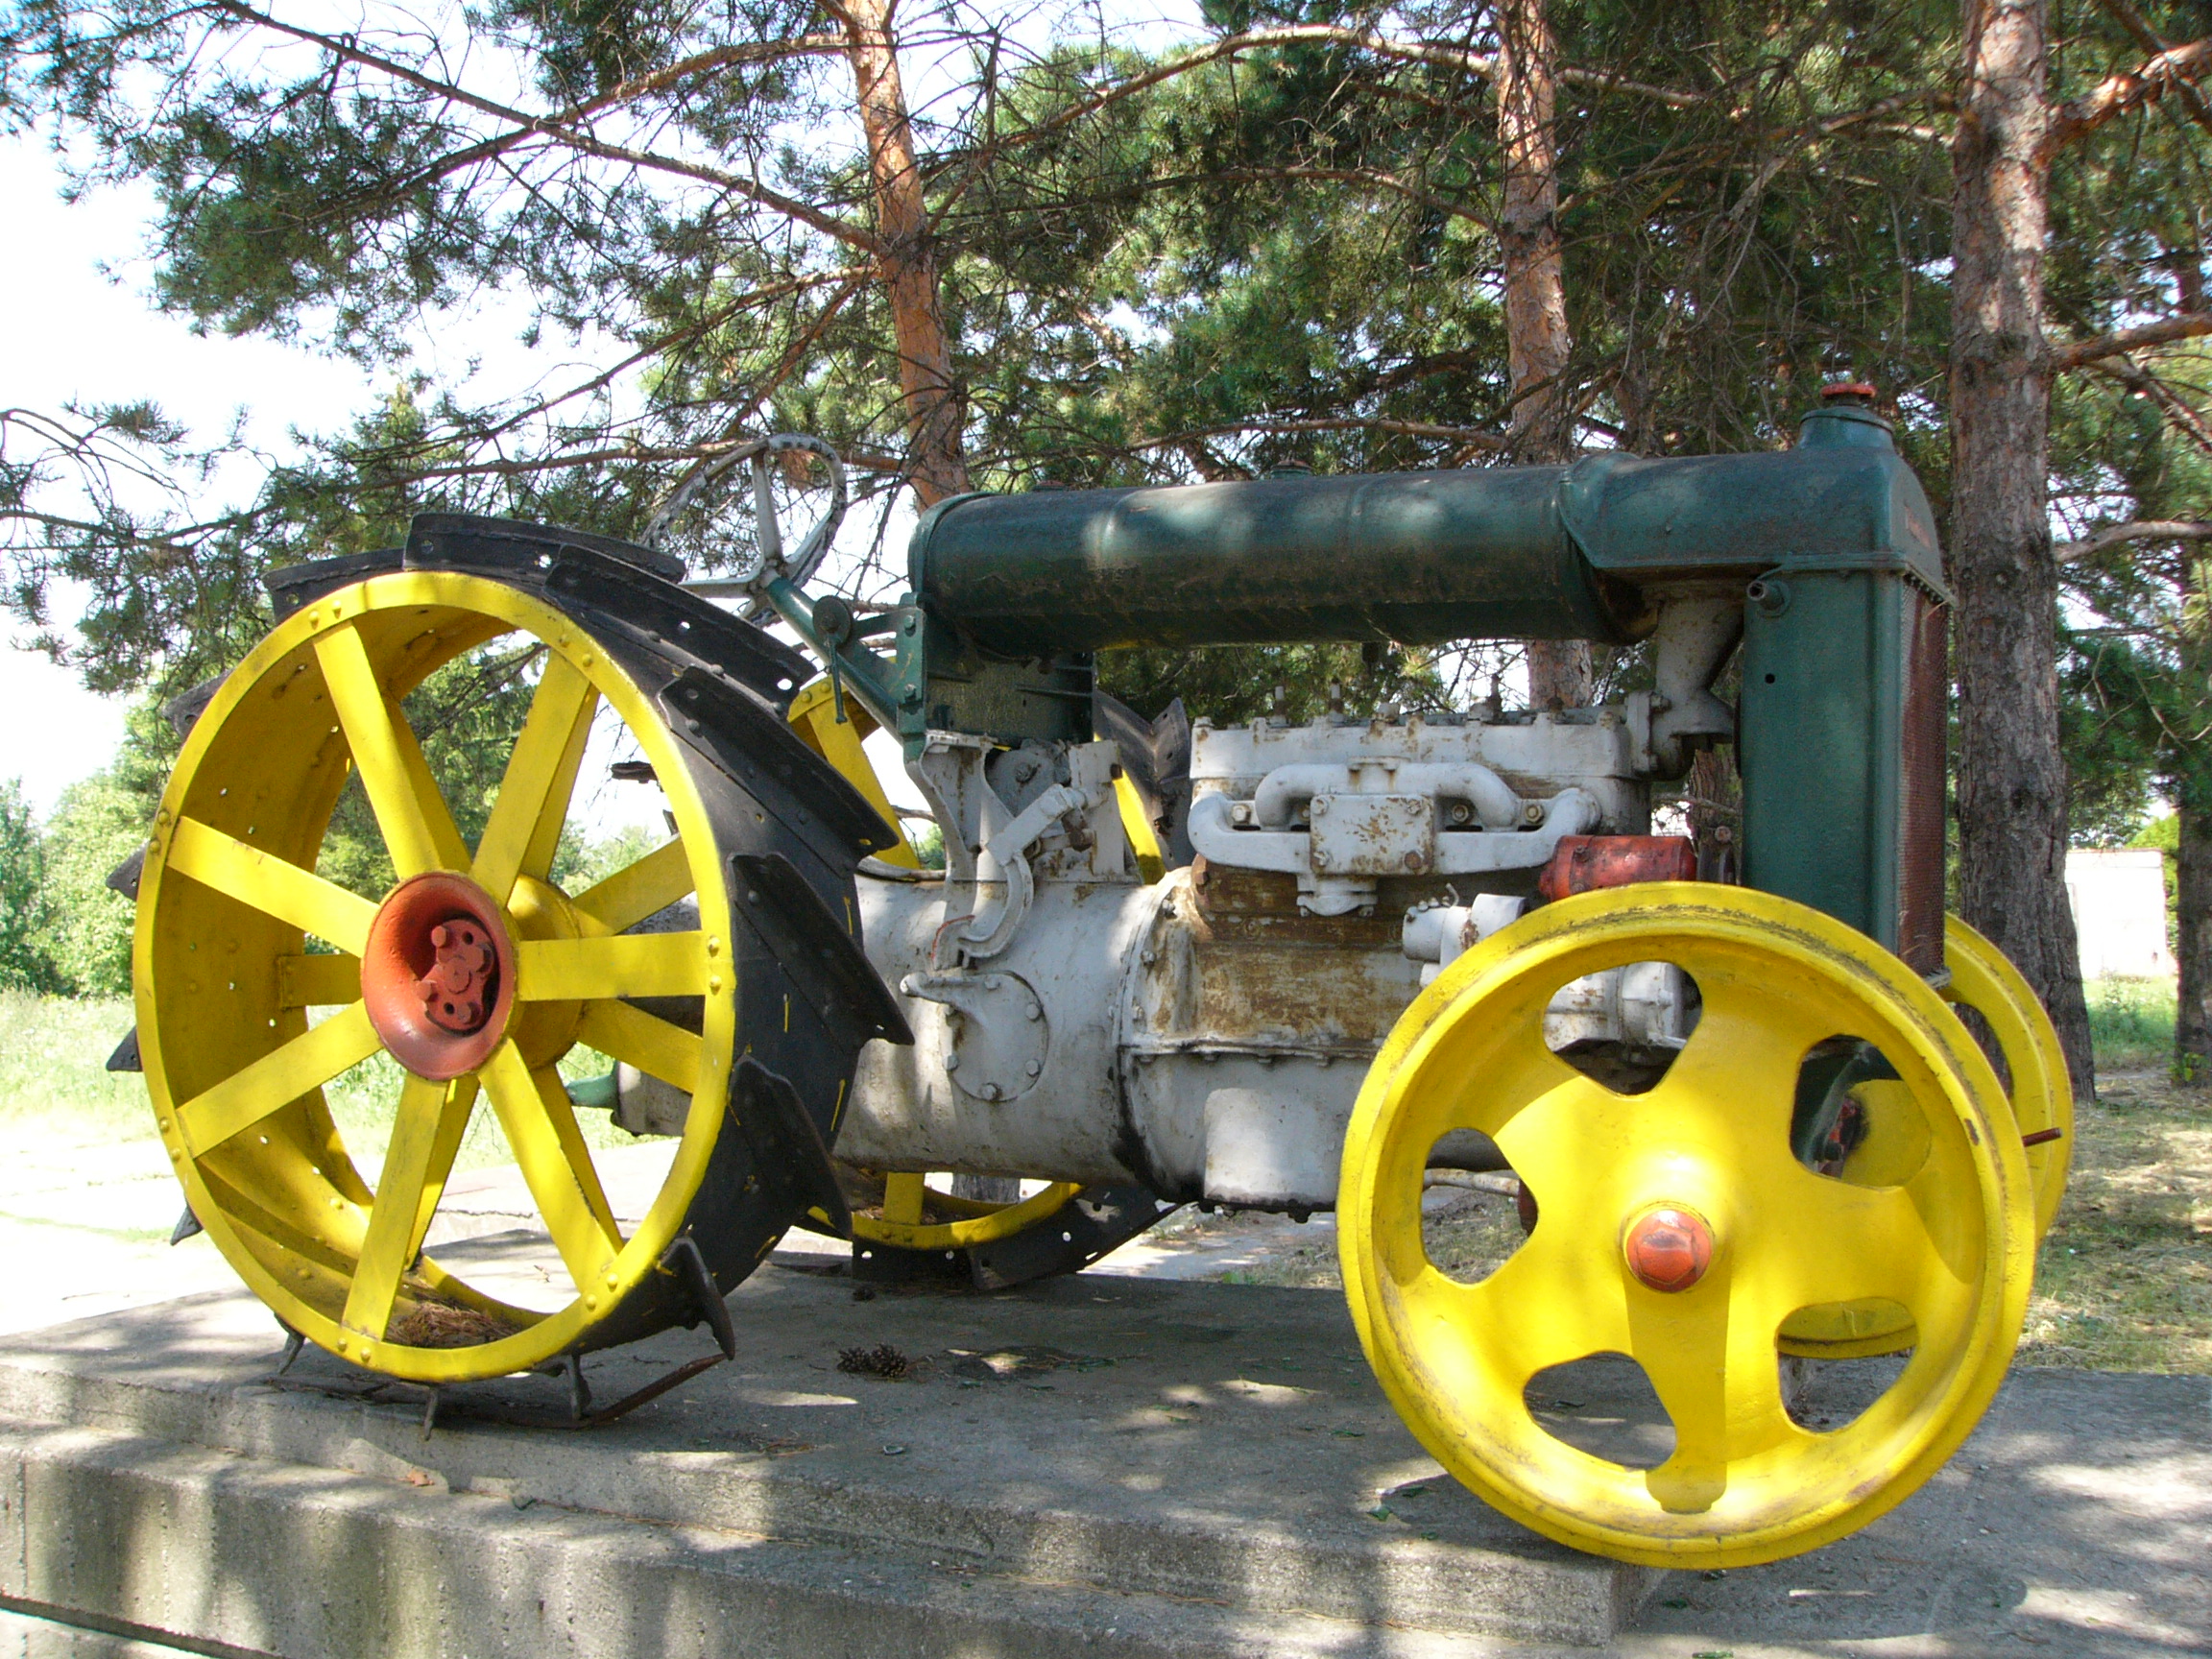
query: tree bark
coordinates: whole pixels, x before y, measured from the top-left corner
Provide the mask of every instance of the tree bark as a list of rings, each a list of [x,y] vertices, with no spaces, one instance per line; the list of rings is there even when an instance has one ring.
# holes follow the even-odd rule
[[[969,489],[963,451],[963,412],[946,337],[938,262],[911,133],[892,29],[895,0],[842,0],[830,12],[844,28],[856,84],[858,111],[868,146],[878,246],[878,264],[890,305],[900,367],[913,486],[924,506]]]
[[[1498,13],[1501,36],[1496,84],[1500,142],[1503,164],[1503,196],[1499,225],[1511,403],[1508,425],[1512,459],[1525,464],[1568,461],[1573,451],[1565,376],[1573,349],[1565,304],[1554,135],[1557,52],[1545,0],[1504,0]],[[1528,643],[1529,702],[1537,709],[1582,708],[1595,699],[1591,651],[1585,640],[1536,640]]]
[[[2176,953],[2178,965],[2178,999],[2176,1036],[2175,1075],[2182,1082],[2200,1087],[2212,1086],[2212,802],[2194,805],[2186,793],[2179,804],[2178,849],[2176,876]]]
[[[1960,719],[1958,789],[1963,915],[2015,963],[2048,1007],[2065,1048],[2077,1094],[2088,1096],[2095,1085],[2076,934],[2063,885],[2067,832],[2064,765],[2059,747],[2056,662],[2056,578],[2048,516],[2048,414],[2050,353],[2043,332],[2048,163],[2044,143],[2053,116],[2047,87],[2046,0],[1962,0],[1963,56],[1954,158],[1952,422],[1954,445],[1951,570],[1957,593]]]

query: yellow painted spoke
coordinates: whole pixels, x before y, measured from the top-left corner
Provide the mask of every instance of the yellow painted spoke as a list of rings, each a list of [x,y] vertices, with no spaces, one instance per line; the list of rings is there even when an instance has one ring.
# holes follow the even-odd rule
[[[1468,1286],[1427,1266],[1403,1287],[1407,1328],[1429,1334],[1421,1348],[1423,1366],[1442,1393],[1455,1398],[1490,1398],[1502,1391],[1515,1398],[1529,1380],[1549,1366],[1628,1347],[1622,1268],[1608,1252],[1545,1215],[1534,1234],[1486,1280]]]
[[[1944,1274],[1944,1266],[1910,1192],[1899,1188],[1866,1188],[1816,1175],[1800,1168],[1764,1176],[1777,1184],[1762,1207],[1768,1216],[1747,1247],[1736,1271],[1743,1286],[1745,1316],[1755,1305],[1776,1324],[1800,1307],[1880,1298],[1917,1308],[1926,1289]],[[1950,1208],[1977,1209],[1952,1188],[1939,1200]]]
[[[891,1173],[886,1176],[881,1216],[885,1222],[907,1225],[919,1224],[923,1217],[925,1190],[925,1177],[918,1173]]]
[[[521,1000],[583,1000],[632,997],[694,996],[706,993],[710,967],[702,932],[630,934],[570,940],[518,941],[517,998]]]
[[[166,854],[166,867],[356,955],[363,949],[377,908],[373,903],[312,873],[193,819],[183,817],[173,831]],[[360,996],[357,985],[348,999]]]
[[[610,933],[620,933],[695,891],[687,854],[680,839],[670,841],[573,899],[574,907]]]
[[[1548,1208],[1587,1188],[1591,1145],[1612,1143],[1608,1137],[1626,1132],[1639,1107],[1543,1051],[1544,1067],[1529,1055],[1523,1067],[1504,1069],[1499,1099],[1526,1098],[1527,1102],[1490,1131],[1511,1167]],[[1483,1075],[1486,1092],[1492,1073],[1486,1069]],[[1521,1046],[1541,1050],[1540,1043]]]
[[[377,679],[358,631],[349,625],[318,637],[315,643],[325,681],[354,763],[397,871],[402,879],[433,869],[467,869],[469,857],[403,714]]]
[[[1920,1286],[1925,1293],[1939,1284],[1963,1290],[1992,1268],[1984,1260],[1984,1215],[1980,1205],[1960,1202],[1960,1195],[1977,1190],[1978,1178],[1972,1150],[1960,1133],[1939,1131],[1931,1135],[1927,1159],[1901,1190],[1917,1222],[1926,1270]]]
[[[363,1002],[356,1001],[339,1014],[288,1042],[181,1106],[178,1114],[191,1154],[201,1155],[376,1052],[380,1044]]]
[[[407,1259],[411,1262],[420,1254],[468,1127],[481,1087],[474,1074],[454,1080],[443,1103],[438,1129],[424,1172],[420,1202],[411,1236]]]
[[[704,1042],[698,1035],[617,999],[588,1002],[578,1031],[578,1042],[627,1063],[686,1094],[696,1092]]]
[[[1744,1299],[1736,1297],[1726,1271],[1716,1271],[1691,1289],[1672,1296],[1639,1290],[1629,1298],[1630,1353],[1645,1370],[1675,1428],[1675,1449],[1666,1462],[1647,1474],[1647,1487],[1665,1510],[1699,1514],[1717,1503],[1728,1487],[1730,1463],[1764,1453],[1786,1440],[1811,1438],[1790,1420],[1780,1394],[1779,1360],[1772,1325]]]
[[[570,802],[574,780],[598,697],[583,673],[557,653],[549,656],[524,726],[512,754],[473,861],[473,878],[503,902],[519,874],[544,877]]]
[[[593,1217],[612,1249],[620,1249],[623,1238],[579,1124],[572,1102],[556,1066],[550,1064],[535,1069],[532,1073],[547,1118]]]
[[[1696,1028],[1659,1084],[1643,1097],[1645,1120],[1674,1133],[1709,1137],[1714,1145],[1733,1145],[1785,1156],[1800,1065],[1814,1046],[1836,1033],[1770,991],[1720,980],[1706,997]]]
[[[360,958],[350,954],[284,954],[276,958],[279,1007],[289,1008],[343,1005],[362,998]]]
[[[450,1085],[409,1075],[403,1085],[366,1234],[341,1319],[348,1328],[379,1340],[383,1339],[399,1283],[414,1255],[414,1227],[452,1090]]]
[[[569,730],[568,742],[557,765],[547,796],[545,809],[540,813],[523,856],[521,873],[542,879],[548,878],[573,795],[575,783],[591,732],[598,699],[594,690]]]
[[[479,1073],[550,1236],[579,1291],[589,1298],[604,1295],[601,1277],[621,1240],[574,1121],[573,1109],[550,1070],[533,1074],[513,1039],[504,1040]],[[541,1079],[552,1077],[550,1089]]]

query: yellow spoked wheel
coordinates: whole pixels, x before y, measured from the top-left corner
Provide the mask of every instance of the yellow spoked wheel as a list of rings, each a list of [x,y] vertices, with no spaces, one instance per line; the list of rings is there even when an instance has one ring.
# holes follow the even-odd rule
[[[687,652],[735,623],[648,576],[529,528],[473,519],[465,551],[519,562],[530,577],[507,582],[450,568],[406,568],[306,598],[225,682],[187,739],[158,811],[141,879],[133,963],[140,1053],[162,1137],[195,1213],[234,1268],[287,1325],[349,1361],[429,1383],[503,1374],[704,1316],[699,1262],[720,1291],[739,1279],[813,1192],[774,1156],[780,1130],[795,1159],[807,1151],[789,1101],[827,1122],[843,1085],[739,1053],[739,1001],[769,987],[751,963],[774,955],[733,936],[733,826],[770,823],[721,771],[699,763],[715,722],[669,718],[699,673]],[[475,847],[467,846],[399,703],[437,667],[498,638],[542,654],[531,706]],[[470,1115],[489,1106],[553,1247],[551,1295],[494,1294],[422,1252]],[[619,1224],[554,1064],[580,1041],[689,1093],[690,1112],[655,1197],[631,1231]],[[663,793],[675,837],[608,878],[571,894],[552,884],[553,858],[589,733],[602,705],[621,723]],[[348,778],[357,776],[399,881],[378,901],[349,890],[315,866]],[[323,1086],[381,1052],[402,1068],[387,1143],[349,1147],[333,1123]],[[622,633],[601,610],[552,590],[564,576],[661,589],[668,632],[699,630],[684,652]],[[863,808],[827,773],[815,826],[846,824],[845,869],[866,850],[849,839]],[[705,1185],[720,1194],[719,1225],[668,1265]],[[687,898],[698,914],[664,930],[629,930]],[[804,1006],[792,1045],[834,1048]],[[747,1094],[750,1138],[730,1132],[733,1090]],[[843,1032],[845,1075],[863,1037]]]
[[[962,1197],[927,1187],[924,1174],[895,1173],[885,1176],[882,1203],[874,1214],[863,1209],[853,1212],[852,1230],[856,1240],[906,1250],[939,1252],[967,1249],[1006,1239],[1052,1217],[1084,1189],[1078,1183],[1055,1183],[1016,1203],[998,1203]]]
[[[2073,1097],[2063,1053],[2049,1017],[2019,972],[1993,945],[1955,915],[1946,918],[1946,960],[1952,978],[1942,994],[1954,1005],[1972,1009],[1984,1018],[2005,1057],[2011,1084],[2008,1096],[2012,1132],[2024,1146],[2031,1184],[2037,1240],[2048,1231],[2063,1196],[2074,1125]],[[1810,1310],[1784,1326],[1784,1351],[1804,1358],[1841,1358],[1892,1354],[1914,1345],[1914,1325],[1896,1310],[1863,1307]],[[1894,1083],[1875,1081],[1857,1086],[1858,1103],[1869,1125],[1868,1138],[1846,1156],[1840,1173],[1847,1180],[1869,1179],[1892,1154],[1893,1127],[1879,1120],[1899,1109]]]
[[[2074,1136],[2074,1099],[2064,1053],[2049,1015],[2022,974],[1997,948],[1956,915],[1946,917],[1945,947],[1952,981],[1943,994],[1954,1003],[1975,1010],[1987,1023],[2010,1072],[2009,1104],[2025,1146],[2032,1183],[2038,1239],[2049,1230],[2063,1197]]]
[[[893,1173],[884,1177],[880,1205],[854,1209],[851,1217],[852,1236],[861,1243],[882,1249],[943,1254],[1000,1242],[1053,1218],[1085,1189],[1079,1183],[1053,1183],[1020,1202],[1002,1203],[968,1198],[928,1187],[922,1173]],[[805,740],[860,792],[894,832],[899,832],[899,819],[861,746],[877,725],[854,700],[838,698],[830,681],[825,676],[806,685],[793,700],[788,717]],[[1151,858],[1146,879],[1158,878],[1158,842],[1126,778],[1117,779],[1123,823],[1136,822],[1131,833],[1141,860]],[[918,870],[921,864],[901,833],[898,846],[884,856],[884,861]]]
[[[1403,1418],[1445,1468],[1506,1514],[1571,1547],[1654,1566],[1726,1566],[1772,1560],[1844,1535],[1903,1501],[1964,1440],[2001,1381],[2026,1310],[2033,1235],[2026,1167],[1988,1065],[1932,990],[1891,954],[1829,917],[1767,894],[1709,884],[1653,883],[1583,895],[1543,908],[1462,955],[1408,1010],[1371,1068],[1347,1135],[1339,1198],[1340,1250],[1347,1293],[1366,1354]],[[1544,1046],[1544,1010],[1562,984],[1602,970],[1653,959],[1675,963],[1695,980],[1703,1009],[1691,1040],[1649,1093],[1624,1095],[1583,1074]],[[1923,1335],[1901,1376],[1847,1427],[1817,1433],[1794,1423],[1781,1394],[1778,1333],[1801,1309],[1846,1304],[1901,1306]],[[1425,1255],[1420,1206],[1426,1156],[1441,1135],[1463,1128],[1491,1135],[1540,1206],[1535,1227],[1512,1256],[1479,1284],[1448,1279]],[[1903,1135],[1878,1182],[1817,1174],[1791,1145],[1792,1105],[1805,1057],[1840,1037],[1873,1045],[1891,1065],[1919,1135]],[[1644,1470],[1580,1451],[1544,1430],[1527,1403],[1527,1384],[1550,1367],[1614,1353],[1641,1365],[1673,1427],[1671,1454]]]

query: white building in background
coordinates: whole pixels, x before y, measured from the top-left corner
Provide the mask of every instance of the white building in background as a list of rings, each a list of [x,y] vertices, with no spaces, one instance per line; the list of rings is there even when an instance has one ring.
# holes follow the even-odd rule
[[[2155,849],[2072,850],[2066,854],[2065,882],[2078,935],[2081,972],[2085,980],[2112,976],[2174,977],[2176,967],[2168,941],[2163,853]]]

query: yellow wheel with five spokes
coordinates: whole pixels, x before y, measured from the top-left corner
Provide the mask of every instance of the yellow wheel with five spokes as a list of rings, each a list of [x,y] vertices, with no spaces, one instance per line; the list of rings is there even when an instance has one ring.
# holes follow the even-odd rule
[[[2074,1099],[2065,1056],[2050,1016],[2022,974],[1994,945],[1956,915],[1946,917],[1945,948],[1951,981],[1944,994],[1950,1001],[1979,1013],[1988,1025],[2010,1073],[2009,1104],[2024,1144],[2033,1190],[2037,1238],[2048,1232],[2062,1200],[2070,1164],[2074,1126]]]
[[[1971,1010],[1984,1021],[2009,1072],[2008,1133],[2026,1152],[2037,1240],[2048,1231],[2063,1197],[2074,1130],[2074,1102],[2065,1058],[2050,1018],[2017,969],[1992,944],[1954,914],[1946,918],[1946,963],[1951,975],[1941,994],[1954,1007]],[[1783,1351],[1806,1358],[1849,1358],[1901,1353],[1917,1340],[1913,1323],[1895,1308],[1832,1307],[1805,1310],[1784,1327]],[[1861,1083],[1855,1104],[1865,1137],[1844,1157],[1839,1173],[1847,1180],[1865,1180],[1898,1156],[1899,1137],[1915,1140],[1915,1115],[1889,1081]]]
[[[2026,1309],[2034,1235],[2026,1165],[1989,1066],[1938,998],[1905,964],[1856,931],[1802,905],[1743,888],[1649,882],[1549,904],[1464,954],[1408,1010],[1372,1066],[1347,1135],[1339,1196],[1339,1245],[1347,1292],[1367,1358],[1406,1422],[1447,1469],[1504,1513],[1571,1547],[1659,1567],[1724,1567],[1780,1558],[1844,1535],[1903,1501],[1964,1440],[2002,1380]],[[1566,982],[1608,969],[1654,959],[1677,964],[1696,984],[1702,1011],[1687,1045],[1648,1093],[1618,1093],[1551,1053],[1542,1037],[1545,1008]],[[1793,1420],[1781,1390],[1778,1333],[1800,1310],[1841,1304],[1901,1308],[1921,1333],[1915,1353],[1874,1403],[1846,1426],[1822,1433]],[[1467,1128],[1489,1135],[1539,1203],[1536,1224],[1513,1255],[1478,1284],[1450,1279],[1425,1254],[1420,1209],[1424,1166],[1438,1138]],[[1791,1146],[1792,1106],[1806,1057],[1841,1038],[1872,1045],[1897,1072],[1897,1097],[1915,1129],[1871,1179],[1847,1179],[1809,1169]],[[1642,1469],[1568,1445],[1537,1421],[1527,1390],[1551,1366],[1623,1354],[1642,1366],[1672,1426],[1672,1449]]]

